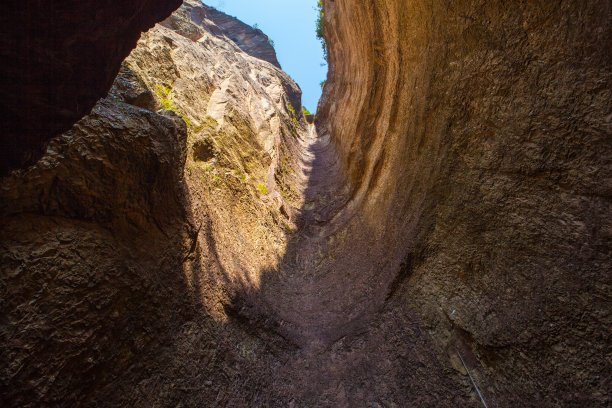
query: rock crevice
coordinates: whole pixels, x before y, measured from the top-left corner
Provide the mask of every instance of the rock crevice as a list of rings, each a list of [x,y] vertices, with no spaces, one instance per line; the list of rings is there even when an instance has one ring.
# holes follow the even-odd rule
[[[551,406],[609,406],[607,350],[609,345],[610,195],[610,1],[523,2],[483,1],[324,0],[324,20],[330,70],[314,125],[302,115],[300,87],[281,69],[266,34],[194,0],[187,0],[177,12],[144,34],[119,69],[118,62],[137,39],[128,24],[139,33],[152,19],[160,19],[171,10],[130,3],[112,33],[125,40],[101,58],[105,81],[119,72],[108,95],[81,117],[111,82],[85,86],[94,77],[76,72],[88,102],[59,122],[61,104],[6,119],[18,126],[25,117],[38,120],[35,146],[27,139],[7,167],[23,167],[0,179],[1,396],[2,406],[53,406],[404,407]],[[65,132],[50,141],[40,160],[24,168],[22,163],[54,133]],[[30,90],[50,94],[67,103],[74,99],[48,86]],[[6,95],[15,95],[24,78],[14,77]],[[71,47],[48,48],[59,60]],[[100,22],[112,14],[100,4]],[[63,17],[87,14],[78,7]]]

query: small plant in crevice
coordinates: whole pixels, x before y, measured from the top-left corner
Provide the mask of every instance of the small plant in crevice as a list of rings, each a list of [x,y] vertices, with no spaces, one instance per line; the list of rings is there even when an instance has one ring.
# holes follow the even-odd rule
[[[289,103],[287,108],[291,115],[295,116],[296,114],[296,113],[295,109],[291,103]]]
[[[268,194],[268,190],[266,185],[264,184],[265,183],[259,182],[256,187],[258,191],[259,191],[261,195],[266,195]]]
[[[155,93],[158,97],[160,103],[163,109],[169,110],[173,110],[174,106],[173,102],[169,96],[172,91],[170,87],[163,85],[157,84],[154,88]]]
[[[243,183],[246,183],[248,179],[248,177],[246,173],[240,170],[234,169],[235,170],[231,170],[230,173],[231,175],[239,180]]]
[[[192,125],[190,120],[187,115],[176,106],[170,95],[173,89],[165,85],[156,84],[154,88],[154,91],[161,105],[162,109],[171,111],[178,115],[185,123],[190,130]]]
[[[297,117],[297,113],[295,109],[291,103],[288,103],[288,104],[287,108],[290,114],[290,116],[291,124],[292,124],[294,128],[299,128],[299,123]]]

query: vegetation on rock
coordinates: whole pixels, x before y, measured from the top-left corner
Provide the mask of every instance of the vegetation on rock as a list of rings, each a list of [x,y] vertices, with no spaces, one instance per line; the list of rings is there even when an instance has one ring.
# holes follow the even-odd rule
[[[319,13],[316,21],[316,25],[315,29],[317,38],[321,41],[321,45],[323,50],[323,55],[326,62],[328,59],[328,52],[326,40],[325,35],[325,18],[324,5],[323,0],[318,0],[317,7]]]
[[[54,139],[39,162],[0,178],[0,279],[2,323],[0,327],[0,406],[111,406],[338,407],[609,406],[608,322],[610,257],[608,177],[610,74],[607,1],[520,2],[471,0],[412,2],[400,0],[320,0],[317,33],[335,66],[314,127],[307,125],[299,87],[278,67],[274,52],[263,33],[196,0],[185,0],[176,14],[145,33],[124,63],[109,94],[69,130]],[[29,4],[27,14],[46,10]]]

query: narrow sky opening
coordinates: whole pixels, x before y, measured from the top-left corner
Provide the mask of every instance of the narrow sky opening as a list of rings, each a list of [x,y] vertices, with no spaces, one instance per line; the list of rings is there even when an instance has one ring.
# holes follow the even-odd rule
[[[250,25],[255,25],[273,40],[278,59],[284,71],[288,73],[299,85],[303,93],[302,103],[309,111],[314,112],[321,94],[321,83],[326,79],[327,69],[320,41],[316,38],[317,0],[204,0],[204,3],[237,18]]]

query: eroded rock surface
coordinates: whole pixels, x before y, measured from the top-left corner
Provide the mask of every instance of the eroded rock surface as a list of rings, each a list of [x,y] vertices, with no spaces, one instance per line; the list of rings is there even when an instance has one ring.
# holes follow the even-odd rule
[[[238,292],[252,291],[261,272],[281,256],[286,231],[295,227],[291,210],[301,181],[293,176],[299,137],[308,132],[301,111],[299,87],[273,64],[246,54],[209,19],[202,26],[203,36],[195,39],[167,25],[186,27],[195,23],[180,12],[146,34],[124,64],[108,96],[69,131],[51,141],[43,157],[35,165],[3,177],[0,188],[2,325],[1,336],[1,396],[2,406],[143,406],[210,405],[212,401],[231,406],[249,406],[258,392],[266,388],[261,366],[272,367],[273,355],[253,364],[254,352],[273,350],[286,343],[273,332],[256,337],[229,318]],[[207,9],[189,1],[184,10]],[[245,384],[242,370],[251,371]],[[270,393],[263,394],[262,401],[271,401]]]
[[[177,12],[174,18],[166,20],[162,24],[196,41],[207,32],[225,35],[243,51],[256,58],[269,62],[277,67],[281,68],[274,49],[272,41],[267,35],[260,30],[215,9],[195,2],[187,1]]]
[[[331,72],[318,121],[336,142],[350,183],[351,199],[344,212],[349,216],[364,218],[374,234],[369,252],[381,248],[372,263],[380,265],[375,277],[389,282],[384,263],[403,271],[391,286],[397,299],[424,318],[439,347],[440,358],[451,362],[462,372],[467,366],[490,406],[604,406],[610,403],[609,363],[604,357],[610,342],[610,276],[611,100],[609,1],[515,2],[489,1],[334,1],[325,1]]]
[[[145,34],[124,63],[108,96],[67,133],[52,141],[39,163],[0,180],[1,340],[2,406],[438,407],[506,407],[607,406],[610,402],[607,351],[610,341],[610,112],[609,1],[511,4],[500,1],[325,1],[325,31],[328,39],[330,74],[314,127],[301,115],[300,88],[281,70],[265,35],[194,0],[188,0],[178,12]]]

